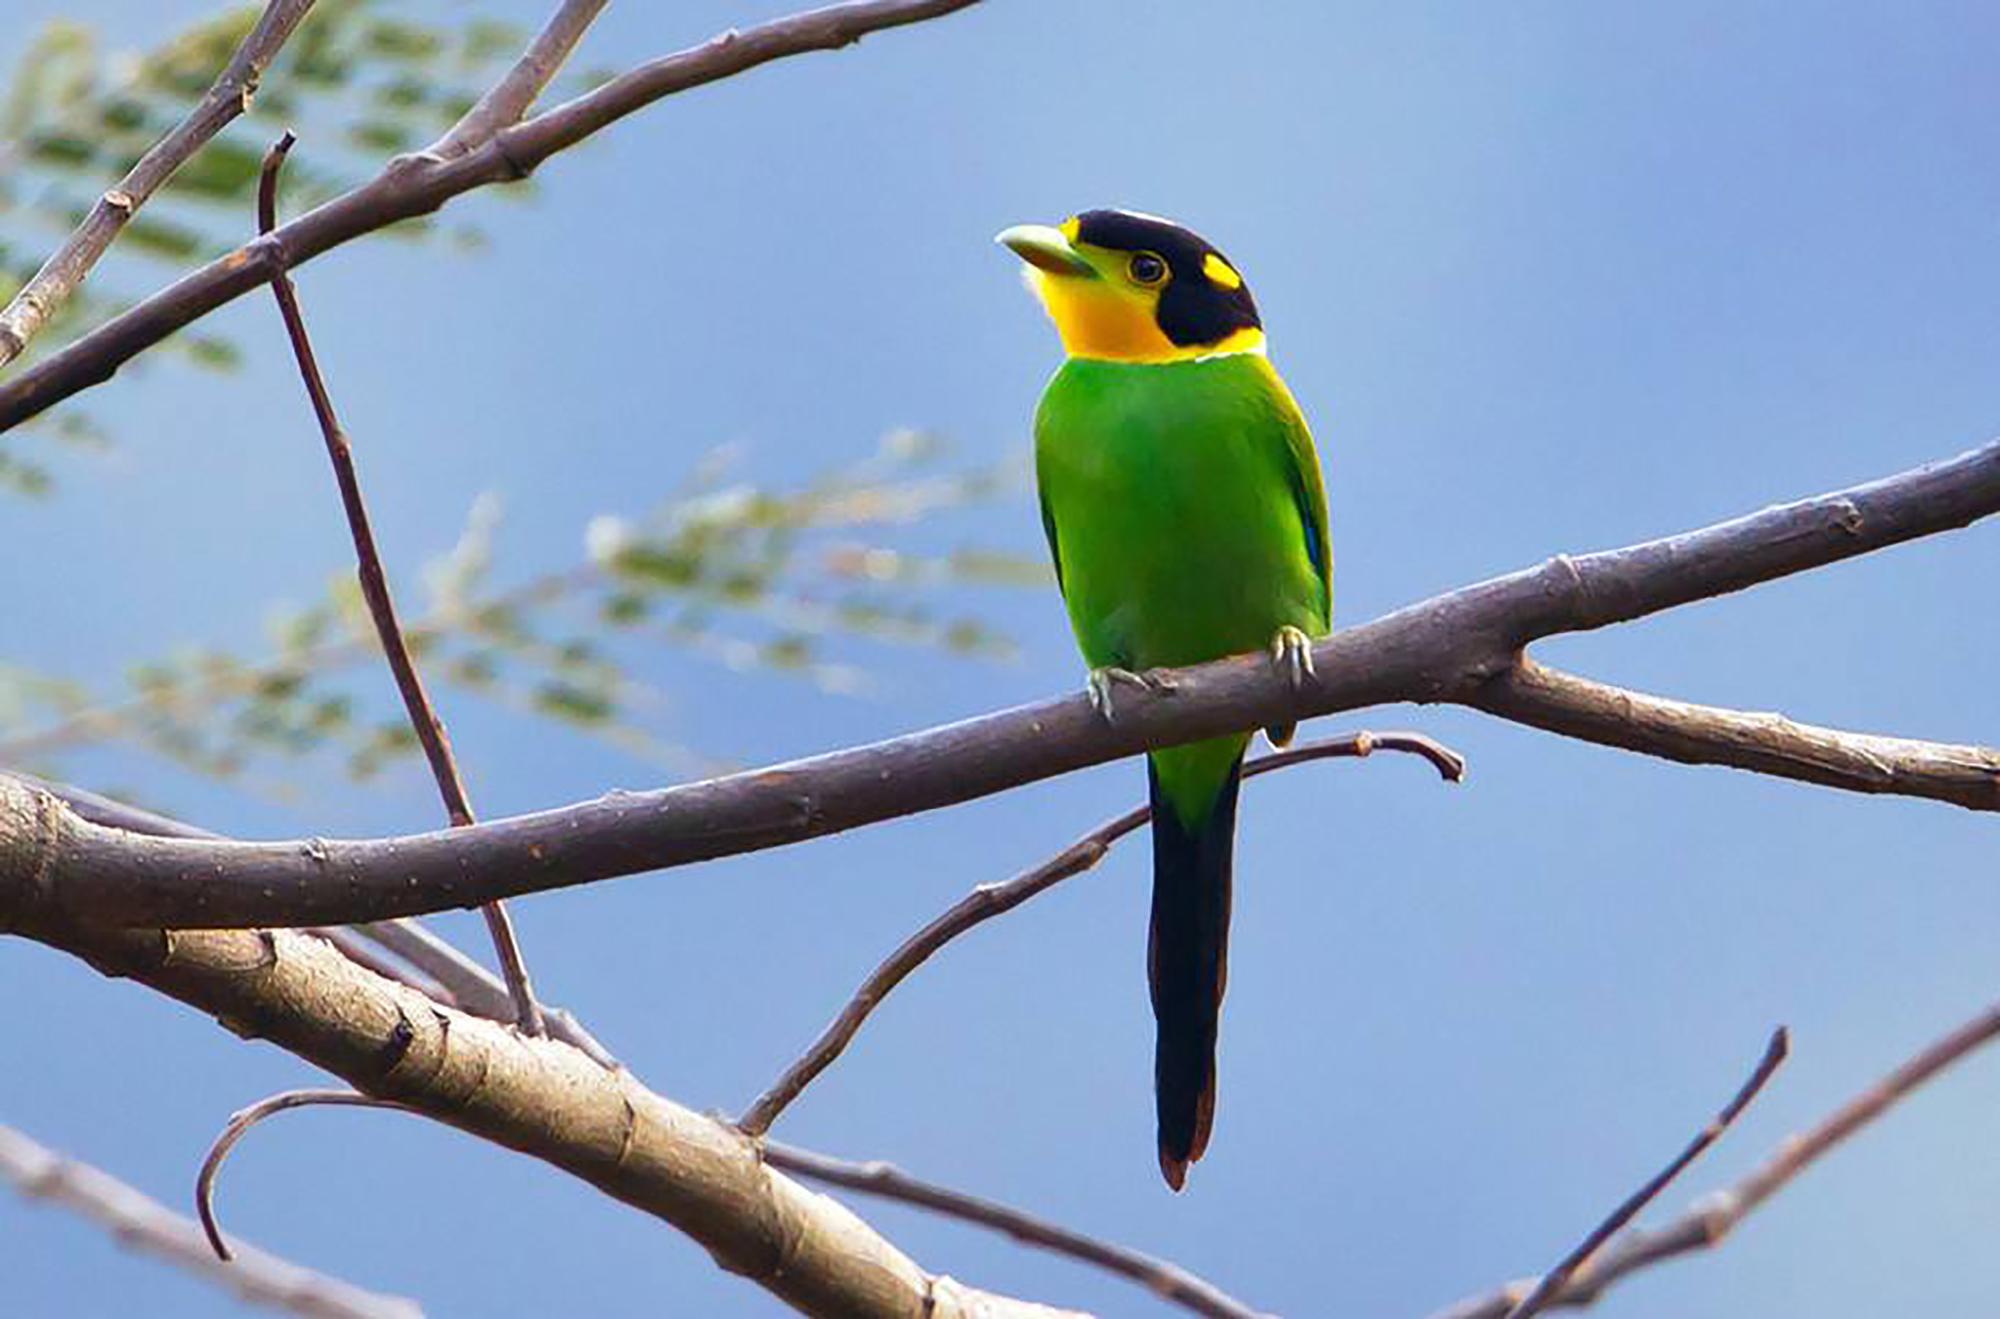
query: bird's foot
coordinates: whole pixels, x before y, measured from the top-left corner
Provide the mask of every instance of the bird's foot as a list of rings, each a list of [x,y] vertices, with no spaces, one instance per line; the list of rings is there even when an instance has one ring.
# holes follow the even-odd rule
[[[1274,634],[1268,650],[1272,664],[1285,674],[1294,693],[1302,690],[1308,677],[1315,676],[1311,650],[1311,639],[1299,628],[1285,624]],[[1265,728],[1266,735],[1273,746],[1282,748],[1290,743],[1296,731],[1296,721]]]
[[[1153,671],[1137,672],[1113,666],[1104,666],[1090,671],[1087,681],[1087,692],[1091,705],[1107,723],[1115,722],[1113,690],[1120,685],[1134,687],[1149,693],[1158,694],[1172,690],[1172,683]]]
[[[1303,690],[1308,678],[1316,677],[1312,655],[1312,640],[1306,633],[1296,626],[1284,625],[1277,630],[1268,646],[1272,664],[1285,674],[1294,692]]]

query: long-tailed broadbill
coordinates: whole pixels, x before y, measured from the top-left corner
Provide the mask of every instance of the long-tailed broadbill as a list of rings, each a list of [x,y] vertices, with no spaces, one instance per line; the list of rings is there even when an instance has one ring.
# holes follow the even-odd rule
[[[1042,395],[1035,421],[1036,467],[1042,519],[1062,594],[1099,712],[1112,719],[1118,685],[1145,682],[1144,672],[1264,649],[1298,681],[1310,666],[1310,642],[1331,627],[1331,555],[1323,481],[1310,431],[1289,389],[1269,361],[1260,315],[1242,275],[1214,246],[1181,225],[1127,210],[1090,210],[1059,225],[1016,225],[997,237],[1026,263],[1023,274],[1054,323],[1067,357]],[[1248,732],[1150,752],[1154,877],[1147,963],[1156,1027],[1155,1080],[1159,1167],[1176,1191],[1208,1145],[1215,1112],[1217,1033],[1226,977],[1234,828],[1241,767]],[[1268,730],[1282,744],[1292,730]]]

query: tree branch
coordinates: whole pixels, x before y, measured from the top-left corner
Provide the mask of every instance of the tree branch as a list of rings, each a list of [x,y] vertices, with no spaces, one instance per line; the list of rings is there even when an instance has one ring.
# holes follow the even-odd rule
[[[452,828],[471,826],[476,821],[444,724],[429,698],[399,621],[359,481],[350,442],[338,420],[306,328],[296,290],[285,270],[274,271],[270,283],[333,470],[356,555],[358,583],[413,732],[425,755]],[[546,1030],[511,920],[501,901],[483,902],[481,910],[504,974],[518,1027],[538,1036]],[[263,160],[257,198],[258,232],[268,236],[276,226],[277,187],[283,163],[296,138],[287,130],[267,152]]]
[[[1996,1004],[1928,1046],[1803,1134],[1787,1139],[1758,1169],[1732,1186],[1708,1198],[1661,1229],[1630,1231],[1595,1259],[1585,1263],[1550,1302],[1550,1308],[1588,1307],[1620,1279],[1666,1260],[1717,1247],[1738,1224],[1817,1161],[1936,1075],[2000,1036],[2000,1004]],[[1505,1319],[1529,1290],[1532,1282],[1517,1282],[1483,1296],[1466,1299],[1435,1313],[1430,1319]]]
[[[1044,862],[1004,882],[981,885],[909,937],[866,977],[833,1022],[752,1104],[736,1124],[749,1135],[762,1135],[816,1078],[842,1054],[874,1010],[911,973],[952,940],[1071,877],[1094,868],[1118,840],[1140,828],[1151,819],[1151,806],[1142,805],[1102,824]],[[1308,743],[1247,761],[1242,774],[1247,779],[1288,766],[1320,759],[1370,756],[1377,749],[1421,754],[1450,782],[1461,781],[1466,766],[1461,756],[1431,739],[1415,733],[1363,733]]]
[[[451,831],[372,841],[217,842],[136,836],[90,824],[15,780],[0,778],[0,925],[36,912],[141,928],[365,923],[768,848],[954,804],[1147,749],[1379,703],[1452,701],[1480,708],[1494,678],[1514,671],[1520,647],[1539,637],[1605,626],[1967,524],[2000,509],[2000,443],[1954,459],[1674,537],[1576,558],[1559,556],[1536,568],[1450,592],[1324,639],[1314,649],[1314,673],[1297,689],[1259,654],[1158,674],[1154,689],[1130,694],[1109,726],[1081,694],[775,767],[649,792],[614,792],[595,801]],[[1579,720],[1571,734],[1685,760],[1700,738],[1691,724],[1669,739]],[[1738,739],[1707,742],[1703,758],[1841,787],[1853,783],[1803,771],[1795,757],[1748,753]],[[1908,771],[1874,781],[1874,790],[1913,791],[1922,757],[1906,743]],[[2000,807],[2000,780],[1987,792],[1926,793],[1982,810]],[[1957,749],[1929,748],[1940,765],[1962,757]]]
[[[143,155],[116,185],[101,195],[76,230],[0,312],[0,368],[19,356],[42,327],[67,300],[138,210],[178,169],[220,131],[247,110],[263,73],[315,0],[272,0],[203,97],[179,124]]]
[[[717,35],[702,45],[651,61],[540,115],[501,129],[478,146],[448,158],[423,153],[394,159],[374,179],[191,273],[0,385],[0,433],[87,387],[109,379],[124,362],[218,307],[331,248],[399,221],[432,212],[463,192],[524,177],[545,160],[659,99],[789,56],[843,47],[870,33],[937,18],[967,7],[977,0],[856,0]]]
[[[1802,725],[1775,713],[1736,711],[1687,703],[1602,684],[1540,665],[1526,657],[1469,693],[1465,703],[1500,717],[1555,733],[1686,763],[1723,765],[1863,793],[1920,797],[1984,811],[2000,808],[2000,751],[1980,746],[1943,744]]]
[[[501,129],[519,122],[567,59],[607,0],[565,0],[503,79],[491,87],[427,152],[440,158],[459,155],[486,142]]]
[[[136,1247],[229,1290],[244,1301],[316,1319],[418,1319],[422,1310],[411,1300],[372,1293],[341,1280],[305,1268],[247,1244],[239,1244],[236,1264],[226,1265],[211,1253],[200,1227],[131,1186],[94,1167],[45,1148],[21,1133],[0,1125],[0,1180],[11,1181],[23,1196],[69,1207],[109,1230],[120,1244]]]
[[[698,1115],[648,1090],[626,1072],[605,1070],[574,1049],[447,1008],[351,963],[319,939],[288,931],[117,931],[40,921],[22,933],[83,958],[105,974],[136,980],[218,1018],[240,1035],[268,1040],[344,1079],[362,1093],[396,1101],[439,1121],[552,1164],[693,1236],[728,1270],[744,1275],[806,1314],[927,1319],[1052,1319],[1067,1313],[977,1290],[925,1272],[848,1210],[765,1167],[753,1143],[724,1123]]]
[[[1649,1205],[1726,1131],[1761,1091],[1782,1064],[1789,1050],[1788,1032],[1781,1026],[1775,1030],[1758,1062],[1734,1096],[1670,1163],[1625,1199],[1505,1314],[1505,1319],[1529,1319],[1547,1308],[1603,1245]]]
[[[416,919],[404,918],[364,925],[309,927],[311,932],[335,944],[347,957],[390,979],[399,980],[434,998],[441,990],[451,1006],[498,1021],[513,1020],[513,1004],[504,982]],[[81,788],[16,771],[0,769],[0,777],[12,776],[55,797],[82,818],[101,825],[150,836],[221,839],[221,834]],[[579,1049],[606,1068],[619,1067],[618,1059],[566,1008],[537,999],[549,1035]],[[366,952],[366,943],[385,949],[420,974],[412,976],[399,967],[386,966]]]
[[[1212,1319],[1263,1319],[1258,1312],[1172,1262],[1089,1237],[1005,1205],[918,1179],[883,1161],[853,1162],[774,1142],[764,1143],[765,1160],[773,1166],[821,1182],[917,1206],[1006,1233],[1016,1240],[1075,1258],[1137,1281],[1159,1296]]]

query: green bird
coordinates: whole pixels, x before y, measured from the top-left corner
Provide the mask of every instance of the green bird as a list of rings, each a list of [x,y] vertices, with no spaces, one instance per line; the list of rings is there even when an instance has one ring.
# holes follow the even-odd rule
[[[1297,403],[1268,359],[1259,313],[1242,276],[1212,245],[1177,223],[1122,210],[1091,210],[1055,226],[1022,224],[997,237],[1027,263],[1023,274],[1055,324],[1067,356],[1041,397],[1035,423],[1037,479],[1044,527],[1094,703],[1109,720],[1116,685],[1147,682],[1144,672],[1266,648],[1297,684],[1310,669],[1310,639],[1327,634],[1331,619],[1331,553],[1323,482],[1311,435]],[[1226,972],[1234,825],[1242,759],[1249,740],[1247,732],[1156,751],[1148,756],[1155,868],[1147,969],[1156,1023],[1155,1084],[1160,1168],[1176,1191],[1210,1140],[1216,1096],[1215,1050]],[[1288,727],[1267,731],[1275,744],[1290,740]]]

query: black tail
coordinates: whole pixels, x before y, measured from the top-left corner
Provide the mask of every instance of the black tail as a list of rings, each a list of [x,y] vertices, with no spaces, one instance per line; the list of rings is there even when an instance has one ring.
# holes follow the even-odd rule
[[[1151,771],[1152,831],[1155,869],[1148,962],[1152,1001],[1157,1025],[1155,1072],[1159,1159],[1164,1177],[1173,1190],[1182,1189],[1188,1165],[1201,1158],[1211,1134],[1216,1092],[1215,1049],[1227,967],[1227,940],[1231,903],[1233,839],[1241,762],[1233,765],[1204,824],[1190,832],[1160,788],[1156,771]]]

